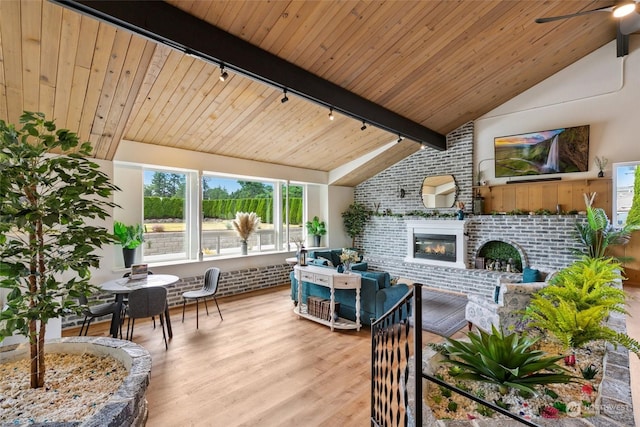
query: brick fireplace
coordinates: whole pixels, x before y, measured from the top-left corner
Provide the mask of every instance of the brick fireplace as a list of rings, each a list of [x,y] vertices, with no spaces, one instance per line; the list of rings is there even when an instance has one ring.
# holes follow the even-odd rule
[[[544,271],[558,270],[568,265],[577,258],[571,249],[579,246],[575,231],[575,223],[586,220],[584,215],[482,215],[468,217],[463,221],[444,219],[425,219],[413,217],[375,216],[367,223],[365,234],[356,240],[356,246],[363,249],[365,259],[369,264],[370,270],[387,271],[392,275],[422,283],[427,286],[467,293],[471,292],[492,295],[496,283],[500,277],[511,277],[515,280],[521,278],[519,274],[475,268],[475,259],[481,247],[489,241],[497,240],[510,243],[523,253],[523,263]],[[423,260],[413,256],[415,242],[413,234],[416,230],[424,231],[423,225],[434,225],[430,232],[436,231],[441,234],[449,224],[463,226],[464,245],[457,245],[456,251],[466,246],[462,264],[454,263],[440,264],[432,260]]]

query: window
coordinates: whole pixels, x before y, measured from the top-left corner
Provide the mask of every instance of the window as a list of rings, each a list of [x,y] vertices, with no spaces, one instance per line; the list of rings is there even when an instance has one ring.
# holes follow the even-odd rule
[[[194,190],[195,173],[191,172],[143,168],[143,214],[145,234],[145,242],[143,246],[143,261],[149,263],[168,260],[189,259],[197,259],[197,240],[194,236],[197,225],[194,214],[197,210],[192,208],[193,202],[198,199],[192,196],[197,193],[197,186]]]
[[[289,241],[294,241],[293,236],[302,236],[302,209],[303,186],[290,184],[280,181],[261,181],[209,174],[204,174],[202,180],[203,197],[202,204],[203,219],[202,236],[202,249],[204,257],[240,254],[240,240],[233,227],[232,222],[237,212],[254,212],[261,218],[261,226],[248,240],[248,253],[283,250],[290,250]]]
[[[281,180],[268,180],[179,169],[122,162],[116,162],[114,172],[115,183],[124,191],[116,193],[114,200],[122,209],[115,212],[114,217],[127,223],[143,223],[145,240],[139,252],[140,261],[151,264],[170,261],[191,260],[221,256],[230,257],[241,255],[241,242],[232,224],[237,212],[255,212],[261,219],[261,227],[248,239],[248,254],[254,253],[293,250],[296,245],[290,244],[303,236],[303,196],[306,190],[306,186]],[[131,185],[136,182],[142,182],[141,186]]]
[[[294,185],[283,183],[282,185],[283,205],[282,203],[284,213],[282,220],[282,229],[289,232],[285,234],[284,249],[287,250],[297,249],[296,245],[304,241],[303,215],[304,209],[303,198],[304,190],[304,186],[300,185]],[[285,237],[288,233],[288,239]]]

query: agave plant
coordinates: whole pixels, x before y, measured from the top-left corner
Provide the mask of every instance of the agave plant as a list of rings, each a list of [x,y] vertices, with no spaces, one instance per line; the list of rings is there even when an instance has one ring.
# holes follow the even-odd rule
[[[524,393],[536,394],[535,385],[572,382],[577,379],[556,363],[564,356],[551,356],[547,357],[543,351],[530,349],[539,339],[513,333],[506,335],[492,326],[492,333],[481,331],[468,333],[469,342],[449,338],[441,351],[446,357],[444,361],[460,368],[462,372],[455,379],[466,379],[491,383],[497,385],[501,394],[506,394],[510,388],[514,388]]]

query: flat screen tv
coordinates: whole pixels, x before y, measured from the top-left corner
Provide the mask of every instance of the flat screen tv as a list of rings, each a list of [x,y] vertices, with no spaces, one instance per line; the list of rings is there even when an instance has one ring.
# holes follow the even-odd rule
[[[494,139],[495,159],[495,177],[504,177],[525,176],[588,171],[589,125],[571,127],[506,136],[498,137]]]

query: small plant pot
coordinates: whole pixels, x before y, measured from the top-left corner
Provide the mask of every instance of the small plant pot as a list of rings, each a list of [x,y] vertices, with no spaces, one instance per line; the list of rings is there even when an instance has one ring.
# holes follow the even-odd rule
[[[136,249],[124,248],[122,250],[123,252],[123,256],[125,268],[130,268],[133,263],[134,265],[135,259]]]

